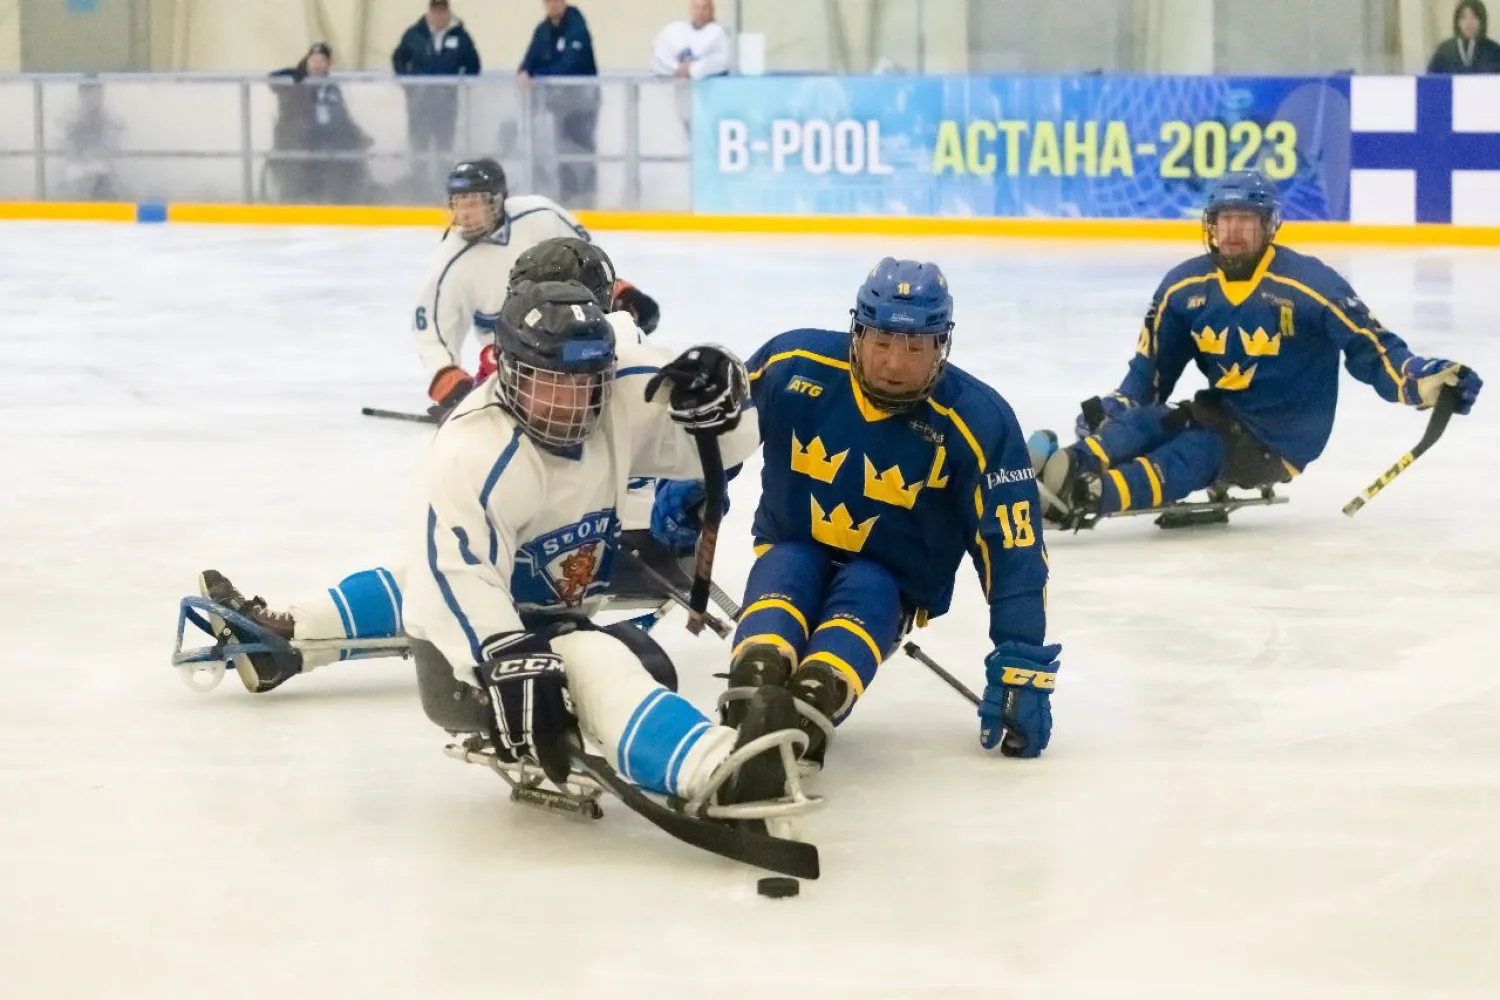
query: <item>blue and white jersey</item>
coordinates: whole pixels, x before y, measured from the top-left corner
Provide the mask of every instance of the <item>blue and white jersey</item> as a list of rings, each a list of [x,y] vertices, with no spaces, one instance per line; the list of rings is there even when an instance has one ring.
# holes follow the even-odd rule
[[[515,196],[505,199],[503,224],[486,238],[470,243],[452,228],[443,238],[433,268],[412,316],[412,329],[420,358],[430,378],[449,366],[463,367],[462,352],[476,313],[497,313],[503,303],[514,263],[522,253],[547,239],[566,237],[589,239],[587,231],[562,207],[542,196]]]
[[[497,635],[523,628],[523,619],[560,613],[591,614],[600,604],[613,556],[611,539],[620,521],[620,509],[632,478],[701,479],[702,471],[694,439],[670,418],[664,390],[653,403],[644,399],[646,382],[676,354],[622,339],[618,346],[617,380],[598,429],[567,456],[537,448],[498,402],[493,376],[470,393],[435,435],[422,476],[423,511],[405,575],[404,614],[407,633],[435,644],[453,665],[457,678],[472,685],[474,668],[486,659],[486,645]],[[757,420],[748,413],[735,430],[719,439],[725,466],[740,464],[758,448]]]

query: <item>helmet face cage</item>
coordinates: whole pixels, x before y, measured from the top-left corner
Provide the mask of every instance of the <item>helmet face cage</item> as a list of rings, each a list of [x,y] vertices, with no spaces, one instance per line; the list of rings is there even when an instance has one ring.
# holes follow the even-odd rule
[[[1249,170],[1228,176],[1211,195],[1202,216],[1203,242],[1216,264],[1228,277],[1242,279],[1250,276],[1265,254],[1280,228],[1282,217],[1279,197],[1274,186],[1262,176]],[[1223,212],[1252,213],[1260,219],[1262,238],[1254,251],[1229,257],[1221,251],[1214,231]]]
[[[913,333],[886,331],[860,322],[857,317],[851,320],[851,342],[850,355],[851,371],[862,393],[880,409],[892,412],[904,410],[923,401],[930,395],[951,349],[951,322],[946,330],[923,333]],[[918,341],[935,340],[938,348],[928,376],[920,386],[904,393],[896,393],[874,387],[864,371],[861,359],[861,347],[866,336],[870,334],[895,338],[898,342],[909,341],[914,346]]]
[[[604,369],[592,372],[569,372],[537,367],[504,352],[499,352],[496,391],[502,405],[521,425],[526,434],[544,448],[555,450],[569,448],[585,441],[596,429],[612,393],[616,368],[613,361]]]
[[[450,194],[448,200],[450,213],[453,213],[453,225],[459,232],[461,237],[467,241],[474,242],[487,236],[499,226],[503,211],[504,195],[492,192],[477,192],[461,192]],[[481,225],[471,226],[462,226],[458,224],[454,202],[459,196],[482,195],[485,201],[486,219]]]

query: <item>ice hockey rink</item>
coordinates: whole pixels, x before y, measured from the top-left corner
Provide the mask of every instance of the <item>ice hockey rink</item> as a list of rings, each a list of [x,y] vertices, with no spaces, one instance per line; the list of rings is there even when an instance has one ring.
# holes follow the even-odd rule
[[[905,656],[890,660],[836,743],[817,786],[828,806],[803,823],[825,873],[792,901],[758,898],[754,871],[683,846],[610,801],[592,826],[510,805],[498,777],[444,757],[445,735],[424,719],[407,660],[334,664],[266,696],[249,696],[232,676],[207,696],[186,689],[169,664],[177,603],[207,566],[279,604],[402,554],[414,468],[430,429],[360,416],[361,405],[420,408],[425,385],[406,328],[436,238],[430,232],[7,223],[0,231],[0,439],[5,485],[0,490],[0,992],[13,998],[582,997],[1193,998],[1492,998],[1500,994],[1500,532],[1493,515],[1500,426],[1500,347],[1494,326],[1500,252],[1326,249],[1379,317],[1421,353],[1467,361],[1493,383],[1475,410],[1352,521],[1339,508],[1420,438],[1427,416],[1386,403],[1347,376],[1332,444],[1276,508],[1239,511],[1227,527],[1168,533],[1137,517],[1074,536],[1051,533],[1050,635],[1064,644],[1051,748],[1039,762],[982,753],[973,708]],[[857,283],[883,254],[934,259],[946,269],[958,304],[954,361],[993,383],[1029,427],[1070,428],[1080,400],[1117,385],[1159,276],[1198,246],[602,234],[622,273],[662,302],[661,343],[723,342],[743,353],[791,326],[844,326]],[[982,594],[966,564],[951,614],[913,636],[937,660],[977,687],[988,647]],[[686,633],[677,611],[657,628],[695,702],[711,705],[728,646]],[[731,593],[745,580],[757,476],[736,482],[716,574]]]

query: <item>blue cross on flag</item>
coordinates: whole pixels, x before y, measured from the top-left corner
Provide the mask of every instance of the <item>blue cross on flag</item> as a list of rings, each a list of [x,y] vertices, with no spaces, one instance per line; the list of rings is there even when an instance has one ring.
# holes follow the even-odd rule
[[[1400,224],[1420,223],[1500,226],[1500,76],[1353,77],[1350,82],[1351,159],[1349,217],[1353,223]]]

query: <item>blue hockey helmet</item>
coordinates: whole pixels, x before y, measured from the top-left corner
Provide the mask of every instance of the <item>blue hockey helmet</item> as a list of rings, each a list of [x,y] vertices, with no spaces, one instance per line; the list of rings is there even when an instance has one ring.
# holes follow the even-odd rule
[[[904,409],[928,397],[951,347],[953,300],[941,270],[936,264],[886,257],[873,268],[859,290],[852,313],[850,358],[851,370],[861,391],[878,406],[891,411]],[[879,337],[883,350],[891,347],[888,338],[911,338],[905,347],[912,356],[931,361],[930,370],[912,373],[895,371],[873,378],[866,368],[868,360],[862,356],[862,346],[871,333]]]
[[[1282,221],[1280,194],[1275,183],[1257,171],[1245,170],[1227,173],[1211,191],[1203,215],[1204,241],[1217,266],[1231,279],[1242,280],[1252,274],[1278,231]],[[1257,215],[1262,222],[1262,238],[1253,249],[1230,253],[1221,249],[1215,231],[1220,214],[1225,212],[1242,212]]]

